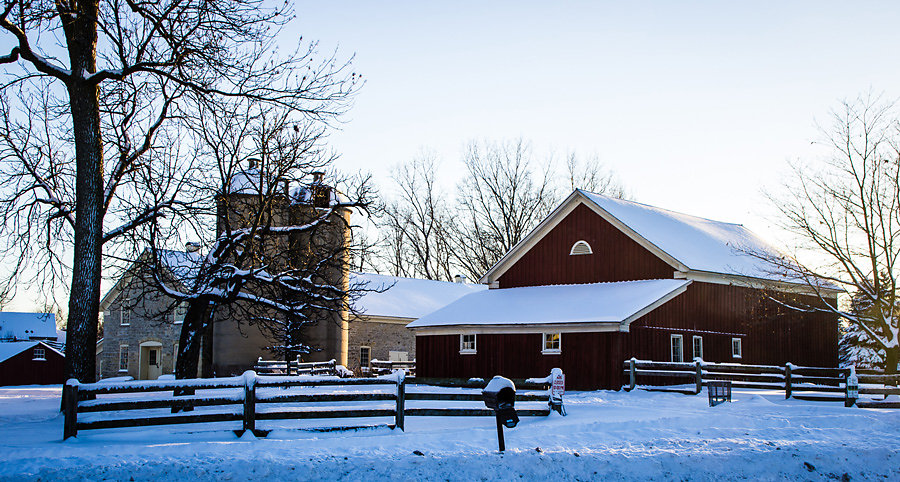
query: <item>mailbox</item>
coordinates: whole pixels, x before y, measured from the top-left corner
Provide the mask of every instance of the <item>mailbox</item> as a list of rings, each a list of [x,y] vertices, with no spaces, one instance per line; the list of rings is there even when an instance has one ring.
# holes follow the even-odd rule
[[[513,428],[518,424],[519,420],[514,407],[516,394],[515,386],[511,380],[500,376],[495,376],[482,391],[484,402],[487,408],[494,410],[496,416],[499,446],[501,452],[505,450],[505,446],[502,427]]]

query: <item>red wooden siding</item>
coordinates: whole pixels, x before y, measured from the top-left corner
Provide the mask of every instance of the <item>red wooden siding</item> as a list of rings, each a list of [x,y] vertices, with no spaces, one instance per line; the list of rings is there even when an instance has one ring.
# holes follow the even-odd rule
[[[695,282],[684,293],[633,323],[624,350],[636,358],[666,361],[670,360],[670,334],[682,334],[684,338],[684,360],[689,361],[693,358],[691,340],[692,335],[702,336],[704,344],[704,359],[708,361],[753,364],[783,364],[788,362],[810,366],[837,366],[838,323],[835,316],[824,313],[808,313],[787,309],[770,299],[768,294],[759,290],[743,287]],[[742,358],[736,359],[731,356],[731,337],[742,338]],[[794,301],[814,306],[818,304],[811,296]]]
[[[630,357],[662,361],[671,360],[670,335],[683,335],[683,359],[688,362],[694,358],[692,336],[697,335],[703,337],[703,356],[706,361],[782,365],[788,362],[810,366],[837,366],[837,323],[833,315],[786,310],[756,289],[695,282],[682,294],[633,323],[629,333],[567,333],[562,335],[562,355],[541,355],[541,334],[477,334],[477,354],[459,355],[459,335],[417,335],[417,375],[427,377],[474,377],[489,378],[497,374],[512,378],[538,377],[556,366],[566,372],[567,386],[573,389],[618,389],[622,384],[621,364]],[[731,358],[731,341],[733,337],[742,338],[742,359]],[[807,297],[803,302],[814,303]]]
[[[545,355],[541,353],[542,334],[477,334],[477,354],[459,354],[459,335],[416,336],[417,375],[424,377],[475,377],[487,379],[497,375],[513,378],[543,377],[549,374],[551,369],[557,367],[562,369],[566,376],[567,389],[619,388],[621,367],[623,356],[621,349],[622,333],[563,333],[561,339],[561,355]]]
[[[45,351],[45,361],[33,360],[33,352],[34,348],[30,348],[0,363],[0,386],[13,385],[52,384],[60,384],[65,381],[64,368],[66,359],[47,347],[43,347]]]
[[[541,285],[584,283],[646,279],[668,279],[673,277],[674,269],[607,222],[584,204],[580,204],[529,251],[498,279],[501,288]],[[579,240],[587,241],[594,252],[590,255],[569,255],[571,247]]]

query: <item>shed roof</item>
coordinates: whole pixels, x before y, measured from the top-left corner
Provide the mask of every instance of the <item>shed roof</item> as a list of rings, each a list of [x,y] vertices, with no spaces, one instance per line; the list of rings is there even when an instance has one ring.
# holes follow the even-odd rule
[[[38,341],[19,341],[15,342],[0,342],[0,362],[3,362],[29,349],[38,345],[41,345],[54,352],[55,352],[61,356],[65,356],[60,351],[45,343]]]
[[[660,279],[586,284],[535,286],[485,290],[467,295],[446,306],[411,323],[407,327],[416,329],[452,326],[533,325],[600,323],[614,323],[627,324],[684,291],[690,280]]]
[[[412,319],[419,318],[440,308],[468,294],[486,290],[486,286],[482,285],[439,281],[399,277],[370,273],[351,273],[351,283],[365,284],[364,289],[369,290],[354,302],[354,308],[366,316],[375,317],[379,316]]]
[[[20,340],[43,339],[56,340],[57,336],[55,314],[50,313],[0,312],[0,339],[5,340]]]

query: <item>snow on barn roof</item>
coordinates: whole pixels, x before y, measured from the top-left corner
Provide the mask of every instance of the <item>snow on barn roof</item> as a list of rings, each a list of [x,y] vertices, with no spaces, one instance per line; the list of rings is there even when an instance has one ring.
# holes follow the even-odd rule
[[[691,270],[768,279],[773,279],[772,266],[764,260],[748,253],[755,253],[767,256],[781,256],[777,250],[741,224],[721,222],[676,212],[635,202],[600,195],[584,191],[579,191],[591,201],[639,235]],[[783,277],[775,275],[778,281],[784,281]]]
[[[15,342],[0,342],[0,362],[3,362],[39,344],[55,352],[61,356],[65,356],[60,351],[45,343],[38,341],[17,341]]]
[[[448,305],[409,324],[408,328],[430,328],[450,326],[526,325],[543,325],[597,323],[622,323],[627,324],[684,291],[691,280],[662,279],[568,285],[533,286],[487,290],[467,295]]]
[[[487,286],[470,284],[397,277],[370,273],[351,273],[351,285],[357,284],[367,290],[375,290],[366,292],[354,302],[354,308],[364,315],[403,318],[419,318],[440,308],[468,294],[486,290]]]
[[[20,340],[45,339],[56,340],[57,336],[55,314],[51,313],[0,312],[0,340]]]

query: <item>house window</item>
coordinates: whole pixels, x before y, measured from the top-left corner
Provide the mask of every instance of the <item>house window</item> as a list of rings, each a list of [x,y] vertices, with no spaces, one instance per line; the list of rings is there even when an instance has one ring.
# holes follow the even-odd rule
[[[46,361],[45,354],[45,349],[42,347],[35,347],[33,351],[33,360],[40,361]]]
[[[174,320],[173,319],[174,324],[182,324],[186,316],[187,310],[187,302],[179,302],[174,308],[173,314]]]
[[[742,358],[742,340],[739,338],[732,338],[732,358]]]
[[[371,348],[367,346],[360,346],[360,367],[364,369],[368,370],[370,364],[371,358]]]
[[[693,355],[694,359],[703,359],[703,343],[702,336],[693,336],[692,340],[693,344]]]
[[[589,244],[585,240],[580,240],[573,245],[570,251],[570,255],[588,255],[592,254],[592,250]]]
[[[130,303],[127,299],[123,300],[123,304],[120,308],[120,326],[129,326],[131,319]]]
[[[173,368],[173,372],[174,372],[177,361],[178,355],[178,349],[179,345],[176,343],[174,344],[173,345],[173,363],[172,361]]]
[[[682,335],[671,335],[670,339],[671,341],[671,362],[683,362],[683,339]]]
[[[561,333],[543,333],[543,339],[542,354],[557,354],[561,353]]]
[[[472,354],[476,353],[476,334],[460,334],[460,354]]]
[[[119,362],[119,372],[127,372],[128,368],[128,345],[120,345]]]

